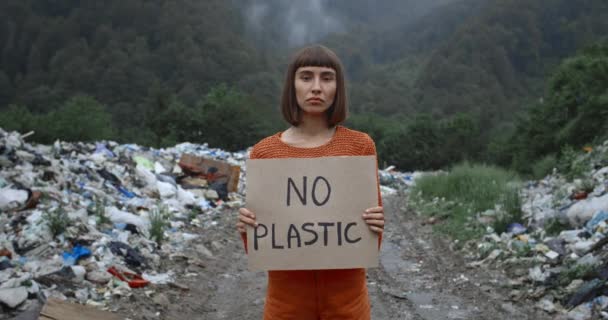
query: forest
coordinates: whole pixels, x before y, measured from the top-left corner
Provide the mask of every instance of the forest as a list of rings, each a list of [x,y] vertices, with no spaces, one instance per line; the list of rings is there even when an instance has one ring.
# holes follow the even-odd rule
[[[501,0],[383,1],[376,3],[360,0],[315,1],[294,3],[282,1],[110,0],[101,2],[66,0],[7,0],[0,2],[0,128],[35,133],[30,139],[38,142],[112,140],[161,148],[186,141],[232,150],[244,150],[263,137],[288,127],[277,110],[287,60],[298,47],[317,42],[336,50],[347,70],[350,113],[346,125],[369,133],[376,142],[382,166],[395,165],[402,171],[444,168],[465,160],[495,164],[533,175],[543,174],[568,151],[608,139],[608,2],[601,0]]]

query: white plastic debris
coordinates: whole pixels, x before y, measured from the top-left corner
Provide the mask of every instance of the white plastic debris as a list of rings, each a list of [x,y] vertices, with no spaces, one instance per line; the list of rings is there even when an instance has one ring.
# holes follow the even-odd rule
[[[176,196],[177,191],[176,187],[169,183],[160,181],[157,181],[156,184],[157,187],[162,199],[164,199],[171,198]]]
[[[114,223],[121,223],[132,224],[142,229],[147,229],[149,225],[149,221],[145,220],[141,217],[128,212],[122,211],[115,207],[106,207],[105,212],[109,219]]]
[[[540,267],[541,266],[536,266],[533,268],[529,269],[529,278],[534,281],[537,282],[541,283],[546,281],[546,279],[550,276],[550,272],[543,272]]]
[[[18,287],[16,288],[6,288],[0,289],[0,303],[4,304],[10,308],[15,308],[24,302],[28,298],[28,293],[25,287]]]
[[[567,216],[569,220],[571,225],[576,226],[581,226],[591,219],[596,212],[603,210],[608,210],[608,194],[598,197],[578,202],[568,209]]]
[[[28,193],[24,190],[5,188],[0,190],[0,210],[9,210],[13,209],[18,208],[24,205],[28,198]]]
[[[174,276],[173,272],[167,272],[169,273],[156,274],[152,274],[144,273],[142,276],[144,279],[149,281],[152,283],[157,285],[162,284],[168,284],[173,282],[174,280]]]

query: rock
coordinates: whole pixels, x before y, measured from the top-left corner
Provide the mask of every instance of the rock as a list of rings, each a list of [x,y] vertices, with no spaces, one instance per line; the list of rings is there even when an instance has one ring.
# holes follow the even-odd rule
[[[513,304],[511,303],[503,303],[502,305],[501,303],[501,308],[509,314],[513,315],[518,313]]]
[[[210,200],[215,200],[219,199],[219,196],[216,190],[210,189],[205,192],[205,198],[209,199]]]
[[[544,298],[537,303],[537,307],[549,313],[554,313],[556,310],[556,308],[553,302],[552,303],[552,299]]]
[[[158,293],[153,297],[153,301],[155,304],[164,308],[169,306],[170,304],[170,302],[166,295],[162,294],[163,293]]]
[[[218,241],[212,241],[212,245],[213,249],[217,251],[221,251],[224,247],[225,246]]]
[[[212,258],[214,257],[213,253],[205,246],[201,244],[197,245],[196,244],[195,250],[200,253],[207,257]]]
[[[91,282],[98,284],[103,285],[107,284],[112,278],[111,274],[107,273],[109,272],[96,270],[90,272],[86,274],[86,279]]]
[[[28,295],[27,289],[24,287],[19,287],[15,288],[6,288],[0,289],[0,303],[5,305],[12,309],[15,308],[21,304],[27,299]]]

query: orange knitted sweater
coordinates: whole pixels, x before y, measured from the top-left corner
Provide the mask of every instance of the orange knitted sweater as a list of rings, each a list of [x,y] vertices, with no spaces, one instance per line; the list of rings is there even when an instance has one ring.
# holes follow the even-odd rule
[[[263,319],[269,320],[281,319],[313,320],[322,319],[370,319],[370,307],[367,289],[365,269],[340,269],[336,270],[312,270],[268,271],[268,287]],[[376,155],[375,143],[367,134],[346,128],[342,126],[337,126],[334,135],[330,141],[323,145],[312,148],[302,148],[290,146],[282,141],[280,132],[262,140],[254,146],[250,154],[250,159],[289,158],[311,158],[316,157]],[[378,205],[382,205],[380,190],[378,185]],[[244,244],[247,249],[247,241],[246,234],[242,234]],[[381,241],[379,236],[379,247]]]

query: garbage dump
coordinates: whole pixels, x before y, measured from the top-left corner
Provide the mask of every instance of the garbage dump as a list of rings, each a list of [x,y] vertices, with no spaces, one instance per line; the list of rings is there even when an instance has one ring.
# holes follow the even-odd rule
[[[0,319],[9,319],[18,315],[32,314],[31,319],[53,319],[55,312],[90,315],[90,319],[112,319],[116,317],[95,312],[110,309],[113,301],[128,297],[136,290],[143,290],[157,303],[166,303],[166,296],[153,294],[154,286],[167,285],[187,291],[189,286],[178,282],[175,272],[162,265],[162,258],[190,259],[180,252],[201,235],[189,231],[193,227],[205,229],[217,227],[217,218],[228,210],[240,207],[244,202],[247,151],[233,153],[187,142],[164,150],[107,141],[92,143],[56,141],[52,146],[26,143],[26,135],[0,130],[0,312]],[[578,160],[586,165],[582,177],[571,181],[557,171],[539,181],[528,182],[521,191],[524,219],[509,225],[506,232],[498,235],[490,226],[482,239],[472,240],[462,247],[470,268],[497,268],[505,271],[511,280],[503,285],[510,288],[510,299],[527,303],[532,300],[537,307],[559,319],[608,319],[608,161],[608,141]],[[389,167],[379,171],[382,195],[406,196],[418,177],[428,173],[403,173]],[[476,214],[481,224],[494,211]],[[204,246],[197,246],[208,258],[213,256]]]
[[[571,181],[557,171],[541,180],[528,182],[521,191],[522,200],[523,221],[509,225],[505,233],[497,234],[489,226],[486,234],[481,240],[471,241],[465,247],[472,268],[492,267],[504,270],[512,280],[504,285],[511,288],[510,299],[517,301],[532,301],[540,308],[560,319],[608,319],[608,141],[573,161],[582,169],[579,176]]]
[[[556,319],[608,319],[608,141],[595,148],[585,148],[586,153],[573,160],[571,167],[578,174],[573,178],[557,170],[540,181],[528,181],[521,189],[523,220],[511,223],[502,234],[496,233],[491,225],[500,213],[501,207],[473,214],[472,224],[485,226],[486,234],[480,239],[473,239],[462,245],[462,253],[467,260],[470,268],[493,268],[504,271],[510,280],[502,285],[510,289],[509,300],[525,303],[533,303]],[[391,187],[390,192],[404,191],[406,195],[419,176],[430,174],[442,174],[437,172],[400,173],[389,168],[379,172],[381,182]],[[437,217],[432,217],[425,224],[442,223]]]
[[[214,218],[226,209],[239,207],[243,204],[244,172],[241,168],[247,152],[232,153],[202,145],[185,143],[166,149],[154,149],[108,141],[90,143],[57,141],[52,145],[27,144],[22,134],[0,130],[0,311],[0,319],[7,319],[32,310],[45,310],[50,319],[55,309],[77,310],[70,302],[102,309],[107,307],[113,299],[129,296],[132,290],[143,290],[157,284],[167,284],[186,289],[184,284],[176,283],[173,271],[161,269],[161,257],[177,254],[199,235],[187,232],[187,227],[213,228],[217,223]]]

